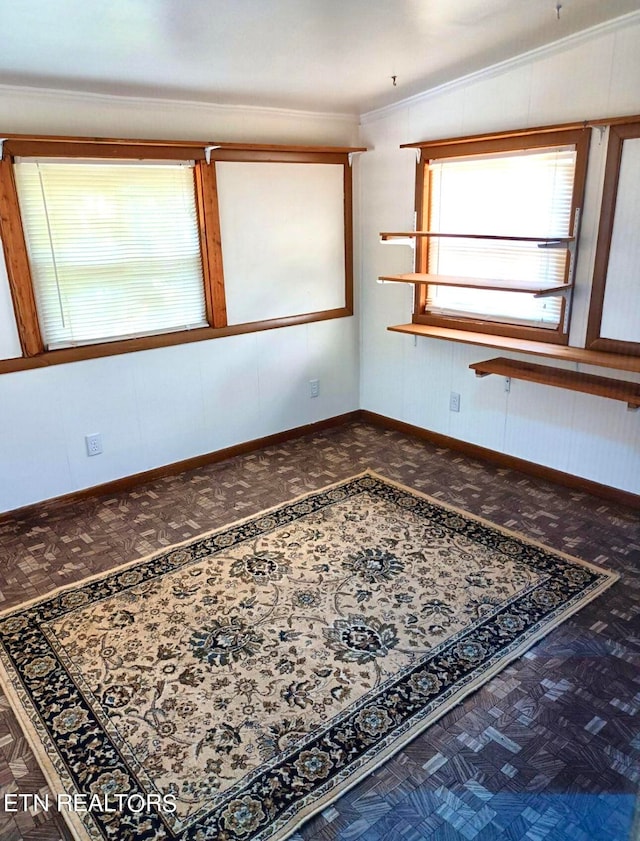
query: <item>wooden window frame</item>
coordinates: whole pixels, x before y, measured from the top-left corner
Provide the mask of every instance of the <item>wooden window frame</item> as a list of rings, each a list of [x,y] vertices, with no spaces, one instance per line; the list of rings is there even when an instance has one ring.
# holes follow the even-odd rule
[[[579,233],[580,211],[583,206],[591,128],[581,124],[568,125],[450,139],[422,143],[404,144],[403,148],[416,148],[421,151],[416,170],[416,230],[429,230],[429,164],[439,158],[518,151],[557,146],[575,146],[577,154],[571,212],[571,228],[569,235],[577,241]],[[568,345],[571,299],[563,298],[558,328],[554,329],[522,325],[473,317],[450,316],[424,313],[428,292],[427,284],[416,285],[412,323],[564,345]],[[416,242],[416,272],[427,273],[429,238],[417,237]],[[570,260],[566,260],[565,282],[569,280]],[[574,250],[573,261],[577,257]]]
[[[587,326],[586,347],[593,350],[640,356],[640,342],[635,342],[602,337],[601,330],[609,260],[614,223],[624,140],[640,138],[640,117],[635,116],[625,123],[610,124],[601,207],[594,265],[593,280]]]
[[[351,154],[367,150],[361,147],[319,147],[191,141],[133,140],[6,135],[0,160],[0,230],[22,357],[0,360],[0,374],[4,373],[185,343],[349,316],[353,316],[353,211]],[[198,220],[208,327],[52,350],[45,349],[39,323],[33,285],[17,195],[13,165],[15,157],[86,158],[195,161],[194,182]],[[216,171],[216,161],[282,163],[337,164],[343,166],[343,186],[345,305],[338,308],[233,325],[228,325],[227,319]]]

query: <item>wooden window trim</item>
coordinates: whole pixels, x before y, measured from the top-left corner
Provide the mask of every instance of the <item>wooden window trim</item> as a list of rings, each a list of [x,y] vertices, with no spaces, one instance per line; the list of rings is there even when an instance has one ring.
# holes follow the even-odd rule
[[[310,313],[216,328],[206,327],[110,342],[48,351],[35,356],[11,358],[0,360],[0,374],[42,368],[79,361],[184,344],[308,323],[344,317],[352,314],[346,307]]]
[[[602,337],[600,333],[602,320],[611,245],[615,216],[617,196],[624,140],[640,138],[640,119],[636,118],[626,123],[611,124],[609,132],[602,199],[594,265],[593,280],[587,325],[586,344],[589,349],[640,356],[640,342],[633,342]]]
[[[100,138],[7,135],[0,160],[0,229],[14,311],[22,353],[22,357],[0,360],[0,374],[149,349],[349,316],[353,316],[353,219],[351,154],[367,150],[363,147],[350,147],[255,144],[202,141],[128,140]],[[194,182],[203,268],[203,277],[208,327],[109,342],[104,342],[51,351],[45,349],[40,329],[33,286],[20,214],[13,168],[14,157],[81,157],[113,159],[195,160]],[[215,161],[328,164],[343,165],[344,178],[345,302],[344,307],[229,326],[227,318]],[[210,163],[206,162],[205,147],[210,147]]]
[[[553,132],[587,128],[612,126],[634,122],[640,120],[640,115],[621,116],[592,119],[571,123],[555,124],[522,129],[508,130],[500,132],[483,133],[469,136],[440,139],[436,141],[421,141],[405,144],[401,144],[400,148],[418,148],[423,149],[427,147],[436,145],[441,146],[459,144],[469,144],[477,141],[529,137],[540,134],[548,134]]]
[[[194,141],[171,140],[98,138],[5,134],[4,154],[10,156],[97,157],[190,160],[205,160],[207,146],[211,149],[211,159],[233,153],[255,154],[260,157],[271,155],[275,158],[293,154],[313,156],[340,155],[366,151],[366,147],[316,146],[224,142],[207,139]]]
[[[29,264],[19,208],[12,161],[3,158],[0,162],[0,232],[18,332],[23,356],[32,357],[44,352],[44,345],[40,330]]]
[[[207,321],[211,327],[220,328],[227,326],[227,317],[223,267],[221,237],[218,207],[218,196],[215,164],[207,164],[200,161],[195,164],[194,176],[196,195],[196,200],[201,246]]]
[[[569,233],[578,242],[580,217],[576,223],[576,210],[583,207],[590,136],[590,128],[582,124],[565,125],[495,134],[411,144],[405,144],[405,148],[420,148],[421,154],[416,169],[416,217],[418,230],[429,230],[429,190],[428,175],[430,162],[439,158],[534,149],[555,146],[575,146],[577,154],[571,212],[571,229]],[[571,312],[571,302],[563,298],[559,326],[555,329],[519,325],[473,317],[468,318],[424,313],[428,292],[427,284],[416,285],[412,323],[564,345],[568,344],[568,328]],[[429,238],[418,237],[416,241],[416,272],[427,273]],[[569,260],[566,261],[565,282],[569,279]]]
[[[486,133],[433,140],[401,144],[400,148],[411,148],[422,149],[445,146],[466,145],[481,141],[508,141],[512,139],[520,143],[523,138],[529,138],[543,134],[548,135],[555,131],[564,131],[576,129],[580,129],[598,124],[598,121],[581,122],[558,124],[528,128]]]

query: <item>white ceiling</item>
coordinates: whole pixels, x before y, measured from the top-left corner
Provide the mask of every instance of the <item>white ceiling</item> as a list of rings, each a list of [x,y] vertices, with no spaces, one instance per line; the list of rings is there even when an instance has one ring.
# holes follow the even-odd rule
[[[638,9],[640,0],[561,0],[560,20],[556,19],[556,0],[54,0],[0,0],[0,83],[114,94],[134,95],[360,114]],[[391,75],[397,75],[397,87],[392,84]]]

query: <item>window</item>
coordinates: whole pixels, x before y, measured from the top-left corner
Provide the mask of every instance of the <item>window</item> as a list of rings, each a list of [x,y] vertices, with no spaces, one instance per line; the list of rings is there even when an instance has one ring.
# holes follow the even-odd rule
[[[425,282],[417,288],[414,322],[562,343],[567,343],[570,298],[565,295],[536,295],[531,292],[501,291],[499,286],[548,289],[569,285],[586,169],[588,129],[573,129],[447,142],[422,146],[418,178],[418,228],[430,234],[417,240],[417,271],[426,275]],[[476,288],[448,284],[469,282]]]
[[[605,178],[594,269],[593,285],[587,332],[587,345],[590,349],[616,352],[640,356],[640,237],[638,233],[638,221],[640,214],[640,121],[631,121],[610,127],[605,170]]]
[[[0,230],[22,358],[0,360],[0,373],[100,356],[353,315],[351,153],[365,150],[346,147],[292,147],[229,143],[207,146],[196,142],[130,141],[12,136],[3,141],[0,159]]]
[[[193,166],[185,163],[86,161],[62,162],[46,160],[16,161],[15,172],[20,207],[44,346],[51,349],[207,326],[200,241],[195,196]]]

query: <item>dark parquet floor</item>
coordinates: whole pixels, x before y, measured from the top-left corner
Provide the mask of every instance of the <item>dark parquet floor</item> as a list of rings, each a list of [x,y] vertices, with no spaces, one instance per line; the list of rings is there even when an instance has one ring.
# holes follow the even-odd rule
[[[355,423],[145,485],[124,493],[79,501],[43,504],[0,521],[0,608],[5,608],[304,493],[368,468],[566,552],[621,572],[621,580],[439,721],[388,762],[296,832],[295,841],[611,841],[640,840],[640,519],[638,512],[505,469],[501,469],[394,432]],[[57,841],[68,836],[61,820],[53,811],[1,813],[4,793],[45,793],[47,785],[4,698],[0,693],[0,841]]]

